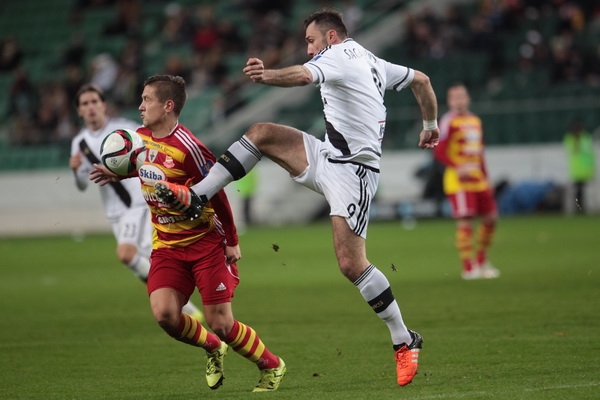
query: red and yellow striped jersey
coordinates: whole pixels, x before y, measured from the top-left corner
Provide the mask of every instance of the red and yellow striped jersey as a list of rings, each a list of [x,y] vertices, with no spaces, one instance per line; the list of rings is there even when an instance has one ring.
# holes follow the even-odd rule
[[[160,180],[164,180],[178,184],[191,186],[201,181],[215,162],[215,158],[211,151],[185,127],[179,123],[166,138],[154,138],[151,131],[144,127],[139,128],[138,132],[144,141],[147,149],[145,163],[139,168],[138,175],[142,184],[142,193],[151,211],[154,228],[153,248],[168,247],[181,247],[198,240],[204,236],[216,230],[227,239],[227,244],[233,246],[238,244],[238,239],[231,209],[225,192],[222,190],[214,196],[204,209],[203,215],[198,219],[191,221],[188,217],[167,205],[160,202],[155,194],[154,183]]]
[[[453,194],[461,191],[476,192],[487,190],[489,186],[484,159],[484,145],[481,119],[472,113],[460,114],[450,111],[440,119],[440,140],[438,145],[434,150],[434,157],[446,166],[444,174],[444,193]],[[468,169],[466,176],[459,176],[458,169]]]

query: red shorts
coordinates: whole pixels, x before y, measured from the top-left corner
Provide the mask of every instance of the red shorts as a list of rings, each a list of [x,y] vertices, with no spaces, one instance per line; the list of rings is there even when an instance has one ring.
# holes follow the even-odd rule
[[[150,258],[151,266],[147,282],[147,289],[149,294],[160,288],[172,288],[182,293],[188,301],[197,286],[204,305],[212,305],[230,302],[239,281],[237,265],[227,263],[225,253],[225,244],[223,236],[213,231],[194,243],[185,247],[179,248],[174,247],[154,249]]]
[[[467,192],[463,191],[448,195],[452,208],[454,218],[475,217],[496,212],[497,208],[494,196],[492,190],[488,189],[488,190],[477,192]]]

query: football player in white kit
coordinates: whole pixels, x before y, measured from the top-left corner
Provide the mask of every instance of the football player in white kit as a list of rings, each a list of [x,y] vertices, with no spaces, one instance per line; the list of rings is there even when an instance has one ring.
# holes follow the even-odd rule
[[[153,230],[150,218],[150,212],[137,180],[125,179],[118,182],[113,182],[105,186],[99,186],[102,202],[107,220],[111,223],[113,233],[117,242],[116,254],[119,260],[133,272],[141,281],[146,282],[150,265],[148,258],[151,252]],[[71,145],[71,155],[69,164],[74,173],[76,186],[81,191],[86,190],[90,181],[89,173],[93,170],[93,164],[100,164],[100,153],[101,143],[107,135],[117,129],[130,129],[135,131],[140,125],[125,118],[108,118],[104,93],[98,86],[91,84],[85,84],[77,91],[75,102],[78,114],[82,118],[84,126],[73,139]],[[191,302],[184,306],[184,312],[198,319],[203,322],[203,313]]]
[[[357,287],[365,300],[389,328],[396,359],[397,383],[402,386],[409,384],[417,373],[419,352],[423,341],[420,335],[406,327],[387,278],[366,257],[366,237],[370,205],[378,186],[381,145],[385,130],[386,112],[383,99],[385,90],[399,91],[407,87],[411,89],[420,107],[423,118],[423,125],[418,144],[420,148],[433,148],[438,144],[439,132],[437,125],[437,100],[429,79],[425,74],[407,67],[393,64],[377,57],[347,36],[347,31],[340,13],[333,9],[322,9],[305,19],[305,36],[308,54],[312,59],[305,64],[275,70],[265,69],[261,59],[250,58],[243,72],[255,82],[280,87],[304,86],[312,83],[320,86],[325,115],[326,137],[323,141],[291,127],[270,123],[259,123],[254,125],[220,157],[203,181],[190,188],[165,182],[156,183],[157,193],[162,193],[164,199],[187,211],[191,218],[198,217],[205,202],[230,182],[241,178],[265,156],[273,160],[290,173],[292,179],[302,185],[325,196],[330,206],[335,251],[341,272]]]

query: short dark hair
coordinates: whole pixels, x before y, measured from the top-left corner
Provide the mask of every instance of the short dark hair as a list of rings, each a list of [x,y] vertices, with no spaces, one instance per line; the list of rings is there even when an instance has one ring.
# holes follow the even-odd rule
[[[81,86],[79,90],[77,92],[75,98],[75,103],[76,107],[78,107],[80,102],[80,97],[85,93],[89,92],[93,92],[97,93],[100,98],[102,102],[105,102],[105,96],[103,91],[98,85],[90,83]]]
[[[341,12],[334,8],[323,8],[320,10],[315,12],[305,19],[304,24],[304,31],[314,21],[316,26],[318,26],[323,34],[332,29],[336,31],[341,38],[345,38],[349,35],[347,29],[343,21],[343,17]]]
[[[186,82],[182,77],[171,75],[154,75],[145,80],[143,84],[144,87],[151,85],[155,88],[156,95],[161,104],[171,99],[174,103],[174,113],[179,116],[185,104],[187,97],[185,86]]]

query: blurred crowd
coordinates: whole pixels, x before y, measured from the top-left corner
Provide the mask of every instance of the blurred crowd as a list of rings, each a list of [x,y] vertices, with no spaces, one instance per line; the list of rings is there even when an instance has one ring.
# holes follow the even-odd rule
[[[216,17],[214,1],[183,6],[175,1],[153,0],[76,0],[67,22],[72,26],[73,35],[51,68],[62,72],[55,75],[61,79],[38,82],[32,80],[23,62],[28,55],[24,54],[16,37],[12,35],[2,38],[0,53],[0,74],[12,74],[13,78],[8,95],[9,100],[2,120],[10,122],[10,141],[12,145],[37,145],[56,142],[68,143],[80,126],[72,100],[76,91],[83,83],[91,82],[101,86],[116,111],[138,106],[141,86],[148,73],[162,73],[179,75],[185,78],[191,95],[208,88],[218,88],[211,115],[215,122],[223,118],[244,104],[236,92],[242,82],[241,71],[232,71],[228,61],[231,56],[242,57],[247,54],[262,58],[267,66],[274,66],[296,51],[303,38],[295,34],[301,28],[294,25],[291,35],[289,21],[294,1],[258,0],[240,0],[230,6],[236,9],[236,20],[245,19],[251,31],[242,33],[232,19]],[[114,18],[104,26],[101,33],[103,40],[110,41],[117,37],[126,39],[120,54],[105,52],[91,54],[81,28],[87,13],[100,8],[114,10]],[[144,7],[159,6],[163,11],[155,29],[144,33]],[[154,53],[169,54],[158,68],[147,73],[145,54],[152,53],[154,47]]]
[[[11,145],[18,146],[41,145],[52,143],[59,143],[67,148],[80,126],[74,102],[76,92],[84,83],[91,82],[95,83],[108,92],[115,107],[133,105],[133,99],[138,97],[138,90],[140,86],[138,72],[142,64],[141,39],[132,26],[139,20],[140,0],[77,0],[66,24],[70,24],[73,33],[69,41],[62,46],[61,50],[45,68],[54,72],[54,77],[33,81],[24,62],[25,58],[36,56],[23,53],[17,40],[12,34],[2,41],[2,73],[12,73],[13,79],[9,89],[9,99],[3,120],[9,123],[9,140]],[[109,41],[113,35],[125,35],[128,39],[121,54],[116,57],[110,53],[89,54],[85,38],[81,31],[82,16],[88,9],[97,7],[114,7],[114,19],[103,28],[102,35]]]
[[[176,1],[154,0],[76,0],[66,23],[72,26],[72,37],[63,47],[52,68],[59,72],[56,80],[33,82],[22,61],[31,55],[23,53],[15,36],[0,37],[0,74],[13,74],[3,121],[11,122],[11,144],[24,146],[58,142],[67,144],[80,127],[73,102],[74,94],[82,83],[93,82],[103,88],[115,110],[132,109],[138,106],[141,85],[148,73],[148,54],[169,54],[154,73],[176,74],[185,77],[191,95],[214,88],[210,124],[225,118],[245,103],[239,89],[246,81],[240,70],[241,65],[230,60],[244,60],[249,56],[261,58],[267,67],[306,61],[301,21],[292,20],[294,8],[298,1],[260,0],[236,0],[227,6],[236,11],[229,16],[217,16],[215,1],[181,4]],[[584,47],[578,39],[582,31],[600,30],[600,6],[597,1],[541,0],[483,0],[475,2],[477,12],[468,16],[461,7],[451,7],[443,16],[431,9],[409,16],[405,38],[400,45],[406,48],[410,59],[438,59],[468,52],[488,52],[491,60],[487,74],[491,77],[499,77],[508,68],[527,70],[551,67],[551,82],[577,81],[600,87],[600,44]],[[103,28],[101,34],[108,42],[117,36],[125,40],[118,55],[107,52],[91,54],[85,36],[81,33],[86,14],[97,8],[112,9],[115,15]],[[312,0],[313,9],[332,4],[343,10],[351,35],[359,30],[364,12],[353,0],[336,1]],[[558,21],[548,30],[541,30],[533,23],[515,52],[506,57],[506,52],[498,51],[504,44],[503,39],[523,25],[523,21],[543,21],[549,19]],[[150,29],[144,7],[159,6],[162,11],[154,28]]]
[[[490,82],[496,81],[507,71],[543,73],[547,71],[550,85],[571,82],[600,87],[600,9],[600,3],[595,0],[483,0],[476,2],[475,13],[466,16],[465,9],[458,6],[448,8],[445,14],[441,15],[431,8],[416,15],[411,15],[408,20],[406,38],[404,42],[410,56],[416,58],[440,59],[467,53],[486,53],[490,60],[486,73]]]

